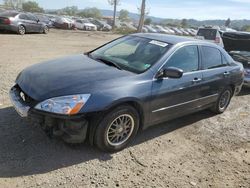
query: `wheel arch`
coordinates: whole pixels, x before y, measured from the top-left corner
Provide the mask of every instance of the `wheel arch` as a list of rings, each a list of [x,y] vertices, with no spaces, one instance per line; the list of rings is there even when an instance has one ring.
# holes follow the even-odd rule
[[[103,111],[95,113],[90,117],[90,121],[89,125],[88,134],[90,144],[93,145],[94,143],[95,132],[97,127],[102,119],[106,114],[119,106],[126,105],[132,106],[138,112],[139,116],[139,130],[143,129],[144,122],[145,116],[145,111],[141,102],[133,98],[126,98],[128,99],[123,99],[115,102],[110,105],[103,110]]]

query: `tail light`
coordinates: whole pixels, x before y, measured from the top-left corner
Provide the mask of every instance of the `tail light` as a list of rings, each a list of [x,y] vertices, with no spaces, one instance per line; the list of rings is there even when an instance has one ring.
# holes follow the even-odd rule
[[[11,22],[10,19],[7,18],[3,20],[3,23],[8,25],[12,23]]]
[[[216,37],[215,42],[216,43],[220,43],[220,37]]]

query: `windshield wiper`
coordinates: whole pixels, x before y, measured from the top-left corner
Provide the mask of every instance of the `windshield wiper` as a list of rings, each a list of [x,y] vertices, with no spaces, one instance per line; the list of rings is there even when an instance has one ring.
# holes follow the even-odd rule
[[[96,58],[96,60],[100,61],[108,65],[109,65],[113,66],[119,69],[119,70],[123,70],[122,69],[118,64],[108,60],[101,58]]]

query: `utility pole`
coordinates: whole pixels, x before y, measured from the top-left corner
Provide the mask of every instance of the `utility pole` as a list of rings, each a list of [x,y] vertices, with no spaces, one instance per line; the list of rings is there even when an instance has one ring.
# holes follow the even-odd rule
[[[141,11],[141,13],[139,23],[137,30],[137,32],[142,32],[142,28],[144,24],[145,14],[146,4],[146,0],[142,0]]]

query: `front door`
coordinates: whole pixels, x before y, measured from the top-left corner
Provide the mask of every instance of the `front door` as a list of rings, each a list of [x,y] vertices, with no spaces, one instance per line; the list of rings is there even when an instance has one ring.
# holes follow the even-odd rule
[[[199,53],[198,46],[193,45],[182,47],[175,52],[165,64],[162,69],[169,67],[176,67],[181,69],[185,72],[182,77],[178,79],[165,78],[163,79],[154,79],[152,87],[151,116],[151,120],[153,124],[162,122],[191,112],[200,107],[200,98],[201,96],[200,89],[202,82],[202,74],[199,70],[200,68],[199,57]]]

